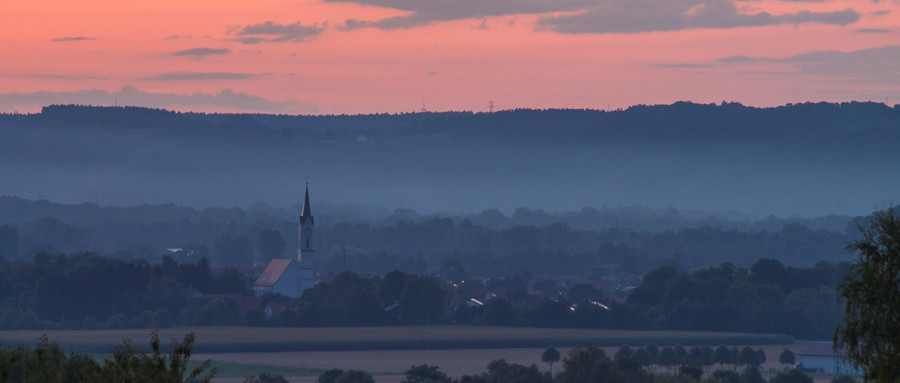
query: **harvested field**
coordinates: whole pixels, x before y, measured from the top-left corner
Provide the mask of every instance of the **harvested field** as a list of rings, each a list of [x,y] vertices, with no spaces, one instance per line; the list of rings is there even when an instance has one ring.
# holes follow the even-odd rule
[[[321,351],[398,350],[484,349],[497,348],[540,348],[551,344],[560,347],[578,346],[591,342],[599,346],[615,346],[623,344],[639,345],[653,343],[660,345],[674,345],[721,344],[732,345],[789,344],[793,342],[792,338],[783,335],[671,331],[631,331],[576,329],[547,329],[507,327],[445,326],[399,326],[393,327],[307,328],[276,328],[212,327],[163,329],[158,332],[162,340],[179,339],[189,332],[196,333],[195,353]],[[67,350],[97,353],[109,353],[125,339],[131,339],[138,348],[147,346],[150,329],[127,329],[123,330],[108,330],[0,331],[0,343],[5,345],[34,344],[44,334]]]

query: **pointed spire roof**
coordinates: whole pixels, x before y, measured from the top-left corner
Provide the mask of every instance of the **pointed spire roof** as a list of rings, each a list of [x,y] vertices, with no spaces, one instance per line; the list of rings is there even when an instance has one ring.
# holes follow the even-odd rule
[[[307,181],[305,196],[301,211],[300,217],[301,223],[307,219],[312,217],[311,209],[309,200],[308,183]]]

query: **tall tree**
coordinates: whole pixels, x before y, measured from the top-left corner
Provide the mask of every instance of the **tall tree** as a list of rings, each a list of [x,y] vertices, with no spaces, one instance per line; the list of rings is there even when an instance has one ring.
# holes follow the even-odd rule
[[[795,355],[790,349],[786,348],[785,348],[783,352],[779,355],[779,361],[781,364],[788,365],[792,365],[796,363],[796,359]]]
[[[844,318],[835,331],[834,344],[836,349],[846,349],[848,359],[855,367],[862,368],[865,378],[879,382],[887,382],[900,376],[900,305],[900,217],[893,207],[883,211],[874,212],[867,227],[860,226],[863,238],[848,245],[847,249],[858,255],[858,263],[852,266],[839,287],[840,293],[845,302]]]
[[[646,367],[651,366],[653,361],[650,356],[648,352],[645,348],[641,347],[634,351],[632,356],[641,366]]]
[[[743,383],[766,383],[766,381],[763,377],[758,367],[754,366],[748,366],[741,374],[741,379]]]
[[[550,346],[542,353],[541,360],[549,365],[550,369],[550,373],[552,377],[552,364],[559,361],[561,356],[558,350],[554,347]]]
[[[753,349],[746,345],[741,351],[739,355],[738,362],[739,365],[748,366],[757,366],[761,363],[758,360],[758,354]]]
[[[723,345],[721,345],[715,350],[713,358],[714,362],[719,364],[720,368],[724,368],[724,364],[728,364],[732,363],[732,358],[728,348]]]
[[[405,372],[406,380],[402,383],[449,383],[453,380],[443,372],[436,366],[430,366],[426,364],[412,366]]]
[[[617,351],[614,355],[614,360],[618,360],[624,358],[632,357],[634,351],[631,347],[627,345],[622,345]]]
[[[667,346],[662,348],[657,358],[656,363],[669,369],[678,364],[679,362],[678,356],[673,347]]]

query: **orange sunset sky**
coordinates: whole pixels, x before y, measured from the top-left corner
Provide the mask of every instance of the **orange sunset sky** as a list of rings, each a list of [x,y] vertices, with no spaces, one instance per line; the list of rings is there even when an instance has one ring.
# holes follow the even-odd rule
[[[900,102],[900,0],[752,0],[412,0],[102,1],[31,1],[4,2],[0,14],[0,112],[34,112],[48,104],[131,105],[210,112],[251,112],[319,114],[419,111],[424,106],[431,111],[460,110],[486,111],[491,100],[499,108],[614,108],[688,100],[702,103],[732,101],[760,107],[810,101],[870,100],[892,104]]]

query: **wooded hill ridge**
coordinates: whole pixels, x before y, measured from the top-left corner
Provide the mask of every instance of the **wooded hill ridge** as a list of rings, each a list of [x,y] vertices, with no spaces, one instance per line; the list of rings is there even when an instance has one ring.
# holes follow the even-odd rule
[[[279,207],[298,202],[306,177],[310,177],[316,202],[358,203],[391,209],[402,207],[425,212],[471,212],[494,208],[507,212],[519,207],[552,211],[598,207],[641,206],[744,213],[764,217],[770,214],[816,216],[832,214],[863,215],[896,199],[900,184],[899,177],[890,177],[900,160],[900,107],[868,102],[794,104],[771,108],[748,107],[736,103],[708,104],[680,102],[669,105],[634,106],[624,110],[513,110],[490,113],[457,112],[327,116],[305,116],[183,113],[134,107],[48,106],[39,114],[0,114],[0,172],[6,181],[0,187],[0,194],[73,203],[94,202],[106,205],[162,204],[171,203],[193,206],[247,206],[260,200]]]

